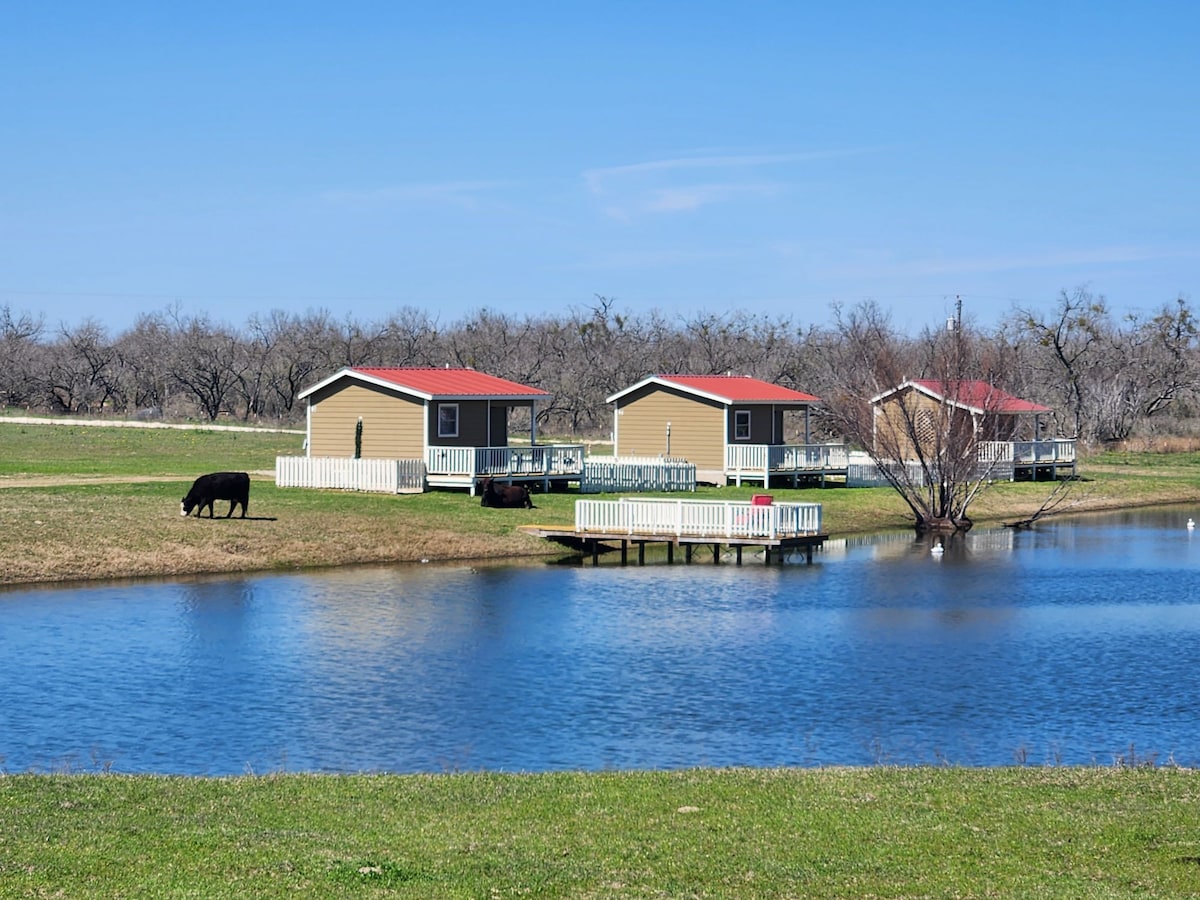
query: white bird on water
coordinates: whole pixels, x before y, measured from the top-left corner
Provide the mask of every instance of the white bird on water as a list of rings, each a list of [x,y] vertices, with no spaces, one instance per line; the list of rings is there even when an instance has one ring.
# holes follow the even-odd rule
[[[931,547],[931,554],[935,556],[941,556],[944,552],[944,547],[940,541]]]
[[[1193,519],[1189,518],[1186,523],[1186,527],[1189,531],[1195,529],[1195,523]]]

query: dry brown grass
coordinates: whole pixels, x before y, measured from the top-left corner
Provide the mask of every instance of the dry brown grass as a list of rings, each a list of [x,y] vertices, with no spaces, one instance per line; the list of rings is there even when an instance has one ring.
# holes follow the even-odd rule
[[[488,559],[548,554],[554,548],[511,527],[517,519],[485,515],[511,511],[479,510],[478,502],[462,494],[439,498],[440,503],[419,497],[373,496],[279,491],[269,485],[254,484],[249,518],[221,518],[229,505],[218,501],[216,519],[179,516],[179,497],[184,484],[145,484],[121,486],[60,486],[52,488],[9,488],[0,492],[0,584],[295,569],[352,564],[459,559]],[[521,521],[533,521],[526,511]]]
[[[1168,435],[1147,435],[1113,442],[1104,448],[1107,452],[1124,453],[1159,453],[1163,454],[1178,453],[1193,453],[1200,450],[1200,436]]]

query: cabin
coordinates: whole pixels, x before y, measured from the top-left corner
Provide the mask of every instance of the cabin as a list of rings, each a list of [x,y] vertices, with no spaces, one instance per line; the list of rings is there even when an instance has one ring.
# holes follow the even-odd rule
[[[504,481],[543,481],[544,485],[579,477],[583,467],[584,445],[539,444],[536,431],[537,404],[550,396],[543,390],[467,368],[403,367],[345,367],[297,395],[307,402],[306,447],[309,458],[416,460],[423,461],[427,486],[467,488],[473,496],[478,479],[488,476]],[[513,410],[527,410],[528,438],[509,435]]]
[[[1043,417],[1053,411],[1048,407],[1012,395],[982,380],[910,380],[871,399],[876,454],[883,457],[898,456],[900,463],[916,459],[918,446],[927,454],[949,438],[938,430],[966,429],[952,444],[974,449],[977,464],[993,479],[1036,479],[1040,476],[1056,478],[1061,474],[1075,475],[1076,448],[1074,439],[1045,438]]]
[[[768,486],[808,479],[824,480],[826,476],[846,474],[847,456],[844,444],[811,444],[810,412],[821,401],[814,396],[747,376],[656,374],[606,398],[615,407],[613,432],[614,454],[619,457],[660,457],[686,460],[695,466],[697,481],[722,485],[750,481]],[[799,443],[786,443],[788,428],[804,439]]]

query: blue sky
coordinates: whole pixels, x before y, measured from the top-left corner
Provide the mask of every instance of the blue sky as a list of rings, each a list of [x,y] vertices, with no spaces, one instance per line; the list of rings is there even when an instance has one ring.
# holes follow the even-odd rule
[[[94,317],[115,331],[172,304],[238,327],[256,312],[327,310],[371,321],[411,305],[448,323],[481,308],[510,313],[552,313],[610,296],[622,310],[685,315],[742,310],[821,324],[833,306],[873,299],[911,330],[943,321],[961,295],[967,315],[987,324],[1019,304],[1050,309],[1060,291],[1086,285],[1119,312],[1147,312],[1200,290],[1200,4],[1180,2],[842,3],[765,2],[457,3],[64,3],[9,4],[0,37],[0,305],[44,314],[50,326]]]

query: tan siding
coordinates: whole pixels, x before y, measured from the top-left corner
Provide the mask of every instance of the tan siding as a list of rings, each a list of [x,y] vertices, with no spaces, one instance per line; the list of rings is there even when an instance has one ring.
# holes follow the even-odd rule
[[[666,427],[670,421],[671,427],[669,454],[673,457],[682,457],[702,469],[724,469],[724,407],[720,404],[666,390],[655,385],[624,398],[619,407],[618,416],[616,454],[630,456],[659,456],[668,453]]]
[[[898,446],[901,459],[911,459],[916,457],[911,439],[907,435],[904,408],[911,410],[911,416],[918,426],[944,430],[950,428],[952,419],[955,427],[970,428],[971,414],[964,410],[956,410],[949,416],[938,401],[925,394],[908,389],[904,394],[890,397],[880,403],[875,423],[877,452],[888,454],[893,446]],[[979,432],[979,440],[1010,440],[1017,423],[1015,416],[993,414],[985,416]],[[932,437],[927,450],[935,450]],[[891,432],[896,437],[888,439]]]
[[[356,423],[360,416],[363,421],[362,458],[423,459],[424,405],[422,401],[393,393],[372,385],[342,382],[334,384],[310,398],[311,434],[309,456],[354,457]]]
[[[888,456],[893,448],[898,448],[900,459],[910,459],[915,457],[912,443],[907,434],[906,416],[911,415],[914,419],[923,411],[933,412],[937,405],[926,395],[917,393],[909,389],[902,394],[889,397],[879,405],[880,414],[876,417],[875,428],[876,451]],[[905,409],[912,410],[909,414],[905,414]]]

